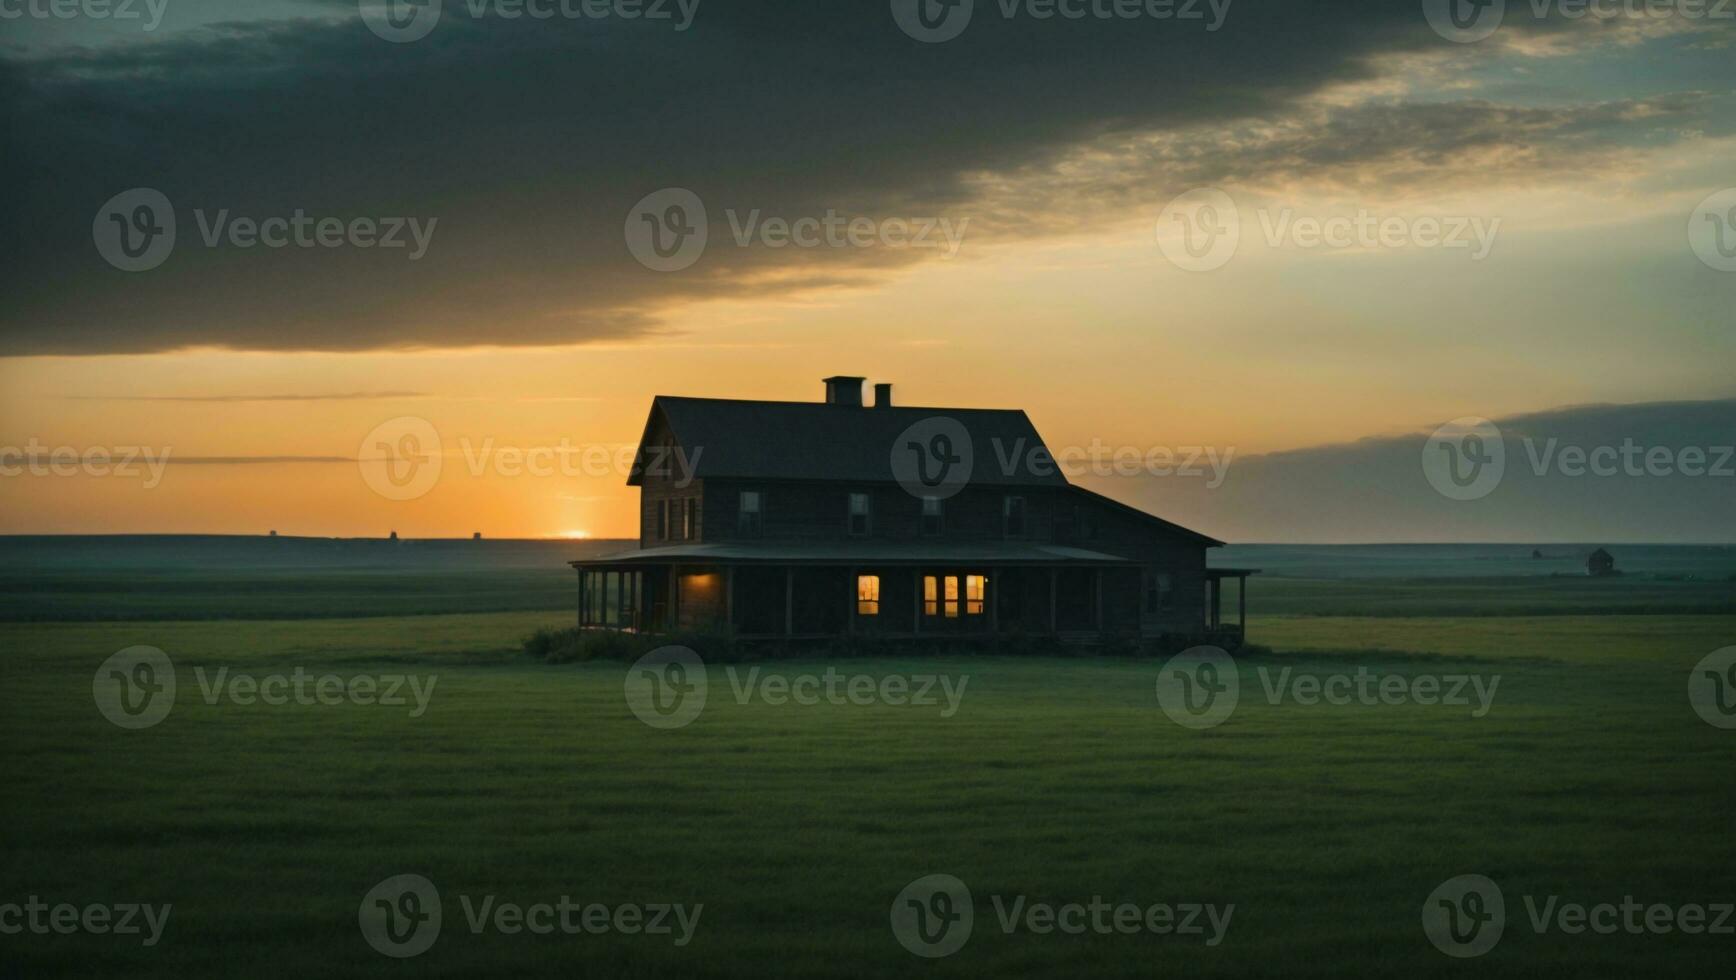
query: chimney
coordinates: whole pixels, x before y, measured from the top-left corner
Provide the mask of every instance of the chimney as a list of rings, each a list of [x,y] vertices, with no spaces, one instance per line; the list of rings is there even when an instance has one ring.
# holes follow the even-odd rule
[[[875,395],[874,408],[892,408],[892,393],[893,385],[889,383],[876,383],[874,387]]]
[[[834,376],[823,379],[826,386],[826,400],[827,404],[856,407],[862,407],[862,385],[866,378],[857,376]]]

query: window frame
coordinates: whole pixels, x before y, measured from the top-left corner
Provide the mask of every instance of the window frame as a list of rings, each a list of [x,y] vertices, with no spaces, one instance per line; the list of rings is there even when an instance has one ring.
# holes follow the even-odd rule
[[[762,490],[743,490],[738,492],[737,511],[737,529],[739,534],[755,536],[762,534],[764,529],[764,512],[765,496]],[[748,510],[747,503],[750,496],[753,500],[753,508]]]
[[[872,534],[873,522],[873,496],[868,492],[848,492],[846,504],[846,530],[848,535],[854,537],[866,537]],[[856,512],[856,504],[860,500],[864,506],[861,513]],[[857,529],[857,518],[861,518],[861,530]]]
[[[1029,526],[1027,497],[1021,495],[1003,495],[1003,505],[1002,524],[1003,538],[1024,538],[1028,533]],[[1013,526],[1015,517],[1014,512],[1016,508],[1017,529]]]
[[[876,617],[880,614],[881,600],[881,577],[877,574],[862,574],[857,574],[857,594],[856,615],[864,617]]]
[[[926,536],[937,536],[943,534],[945,529],[945,502],[943,498],[932,496],[920,497],[919,532]]]

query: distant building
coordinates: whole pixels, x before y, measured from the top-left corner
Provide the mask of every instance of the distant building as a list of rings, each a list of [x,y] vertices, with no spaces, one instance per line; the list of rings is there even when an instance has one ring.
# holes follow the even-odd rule
[[[395,542],[399,540],[399,534],[395,531],[391,531],[389,537],[389,541]]]
[[[1589,575],[1596,577],[1616,574],[1615,569],[1615,561],[1612,555],[1602,547],[1591,553],[1587,560],[1587,570]]]
[[[472,539],[474,541],[480,541],[484,538],[481,532],[474,532]]]

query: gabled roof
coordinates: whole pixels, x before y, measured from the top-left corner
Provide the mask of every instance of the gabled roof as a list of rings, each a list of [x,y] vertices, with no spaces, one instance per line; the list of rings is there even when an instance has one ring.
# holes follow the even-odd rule
[[[1054,464],[1031,466],[1032,449],[1044,450],[1036,459],[1045,460],[1048,454],[1042,439],[1023,410],[1004,410],[907,407],[871,407],[835,404],[656,396],[629,485],[640,485],[646,444],[660,417],[694,465],[693,477],[873,482],[893,482],[892,453],[899,436],[912,424],[938,416],[958,421],[969,435],[974,458],[970,479],[972,485],[1064,487],[1068,482]]]
[[[1154,523],[1178,535],[1196,540],[1208,547],[1224,547],[1225,542],[1162,519],[1145,511],[1076,485],[1070,485],[1069,490],[1074,493],[1110,507],[1133,517]]]

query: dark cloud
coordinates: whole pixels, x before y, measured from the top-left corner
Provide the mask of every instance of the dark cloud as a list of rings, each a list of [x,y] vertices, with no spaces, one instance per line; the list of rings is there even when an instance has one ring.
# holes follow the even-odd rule
[[[354,19],[233,24],[136,44],[59,51],[0,63],[0,118],[10,150],[0,159],[0,264],[9,280],[0,299],[0,355],[135,352],[202,346],[279,350],[347,350],[572,343],[642,337],[659,331],[659,309],[678,300],[860,285],[927,254],[919,250],[739,249],[730,242],[723,209],[793,217],[826,213],[923,216],[972,213],[971,174],[1037,170],[1080,142],[1278,115],[1324,86],[1374,77],[1373,56],[1443,48],[1412,3],[1236,0],[1221,31],[1171,21],[1005,20],[986,2],[961,38],[931,46],[899,33],[884,2],[703,2],[689,31],[644,21],[473,21],[454,0],[436,32],[416,44],[384,44]],[[204,247],[194,211],[260,219],[300,211],[312,217],[437,219],[425,258],[409,262],[406,249]],[[677,274],[652,274],[629,257],[620,230],[632,204],[665,185],[694,189],[712,212],[712,245],[697,265]],[[165,192],[178,212],[178,247],[163,267],[132,275],[107,266],[92,243],[91,220],[111,195],[141,185]],[[1295,166],[1324,165],[1385,151],[1374,128],[1287,152]],[[1394,118],[1401,139],[1432,140],[1427,116]]]
[[[1704,401],[1575,406],[1495,420],[1506,455],[1499,480],[1485,497],[1453,500],[1434,490],[1422,463],[1432,430],[1363,439],[1353,443],[1233,458],[1221,487],[1209,488],[1201,477],[1101,479],[1096,488],[1208,533],[1261,542],[1483,541],[1492,542],[1578,541],[1731,542],[1736,532],[1736,398]],[[1596,461],[1609,475],[1599,475],[1568,449],[1622,448],[1636,446],[1626,459],[1605,453]],[[1649,467],[1643,452],[1660,453]]]

